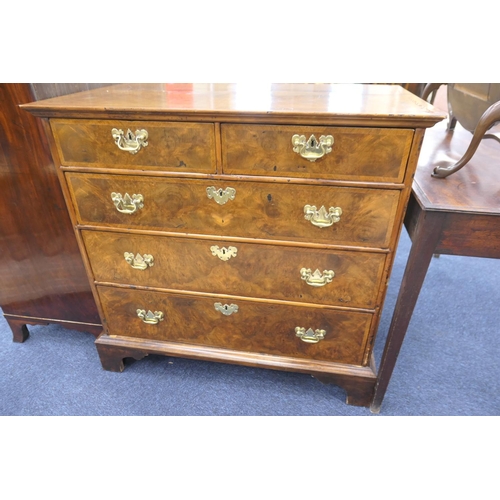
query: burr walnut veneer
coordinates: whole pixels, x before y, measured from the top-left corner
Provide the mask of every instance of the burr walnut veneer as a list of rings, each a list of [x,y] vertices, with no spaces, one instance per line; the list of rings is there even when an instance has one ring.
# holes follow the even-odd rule
[[[303,372],[346,388],[348,403],[369,406],[377,377],[372,350],[388,280],[425,128],[444,118],[433,107],[398,86],[304,84],[259,86],[193,84],[189,85],[119,85],[37,102],[23,107],[45,120],[55,161],[60,167],[60,180],[104,328],[96,344],[104,369],[122,371],[124,357],[139,359],[148,354],[161,354]]]

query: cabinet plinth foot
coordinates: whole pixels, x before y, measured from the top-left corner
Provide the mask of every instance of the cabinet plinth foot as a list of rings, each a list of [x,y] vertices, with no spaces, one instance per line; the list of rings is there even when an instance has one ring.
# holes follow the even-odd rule
[[[5,316],[5,318],[10,327],[13,334],[13,342],[22,343],[26,341],[29,337],[29,331],[27,327],[26,322],[20,319],[16,319]]]
[[[346,392],[346,404],[356,406],[369,407],[372,401],[376,379],[363,379],[355,380],[340,375],[320,374],[313,374],[314,378],[325,384],[333,384],[342,387]]]
[[[140,350],[128,348],[109,346],[111,345],[105,345],[99,344],[96,340],[96,347],[98,352],[102,367],[104,370],[114,372],[122,372],[125,368],[125,364],[124,362],[125,358],[132,358],[138,361],[148,355],[148,353]]]

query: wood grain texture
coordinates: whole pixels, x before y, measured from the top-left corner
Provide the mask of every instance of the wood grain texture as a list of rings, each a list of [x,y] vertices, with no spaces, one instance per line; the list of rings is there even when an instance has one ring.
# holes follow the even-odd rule
[[[473,136],[458,123],[454,131],[447,131],[444,123],[440,124],[431,130],[427,131],[413,186],[413,192],[408,213],[407,227],[411,236],[415,227],[411,220],[420,217],[420,211],[441,213],[441,226],[439,238],[435,246],[435,253],[492,258],[498,258],[500,254],[500,243],[498,239],[500,228],[499,216],[500,212],[500,170],[496,168],[500,160],[500,144],[491,140],[483,140],[471,160],[465,167],[444,179],[432,177],[431,173],[437,163],[449,161],[454,163],[463,155]]]
[[[432,253],[488,258],[500,258],[500,241],[498,237],[500,233],[500,217],[493,214],[482,214],[471,211],[467,212],[436,211],[426,210],[422,207],[428,200],[422,201],[418,194],[413,191],[405,218],[405,225],[412,240],[417,230],[417,224],[420,219],[425,219],[427,213],[438,212],[441,218],[441,225],[439,231],[439,235]]]
[[[445,118],[446,114],[438,111],[432,106],[399,86],[384,85],[318,84],[182,84],[123,84],[29,104],[26,108],[38,116],[51,117],[111,119],[171,120],[269,123],[274,124],[283,123],[343,125],[378,127],[428,127]]]
[[[459,213],[446,217],[435,252],[439,254],[445,254],[489,258],[500,258],[500,219],[498,216],[474,214],[463,214]]]
[[[214,303],[219,301],[211,297],[192,296],[97,286],[107,320],[108,335],[130,336],[136,338],[170,341],[201,346],[219,347],[257,353],[281,355],[360,365],[363,358],[362,348],[371,323],[372,314],[272,304],[238,300],[238,313],[226,316],[215,309]],[[326,330],[325,339],[315,344],[305,343],[295,335],[296,326]],[[163,312],[165,319],[156,325],[145,324],[137,315],[137,309]]]
[[[91,334],[96,338],[104,332],[101,324],[89,323],[82,323],[74,321],[68,321],[51,318],[40,318],[33,316],[19,316],[4,314],[4,317],[13,333],[13,341],[19,343],[25,342],[30,337],[30,332],[27,325],[42,325],[57,324],[66,329],[75,330],[82,332]]]
[[[106,346],[110,349],[107,354],[111,357],[115,348],[119,357],[122,353],[120,351],[128,351],[143,357],[149,354],[156,354],[229,363],[236,363],[247,366],[299,372],[315,375],[336,375],[347,380],[369,382],[375,382],[376,377],[373,359],[368,366],[361,366],[324,361],[271,355],[205,346],[198,346],[173,342],[141,339],[132,337],[112,336],[104,333],[96,340],[95,344],[99,351]]]
[[[386,247],[390,239],[399,198],[399,191],[389,190],[243,182],[234,181],[221,183],[216,180],[159,179],[142,176],[116,176],[67,172],[66,176],[75,203],[79,224],[92,224],[105,227],[123,227],[160,230],[195,234],[228,235],[243,237],[326,243],[333,245],[354,245],[366,247]],[[304,218],[304,205],[341,207],[343,212],[340,222],[326,228],[316,227]],[[111,199],[112,192],[144,195],[144,207],[129,215],[118,212]],[[207,197],[206,188],[210,186],[221,188],[233,187],[237,191],[234,199],[221,206]]]
[[[472,158],[465,167],[444,179],[431,177],[433,170],[438,163],[455,163],[463,156],[473,136],[458,124],[454,131],[446,131],[446,122],[437,125],[426,133],[415,176],[413,188],[422,204],[426,210],[438,210],[454,212],[471,212],[479,214],[500,214],[500,169],[498,165],[500,158],[500,144],[494,140],[488,139],[483,140]]]
[[[30,86],[34,97],[36,101],[77,93],[104,87],[109,87],[117,84],[107,83],[31,83]]]
[[[62,179],[88,272],[99,281],[91,286],[98,295],[105,331],[96,342],[104,369],[122,371],[124,357],[140,358],[152,352],[304,372],[346,388],[349,404],[367,405],[373,395],[375,380],[372,347],[424,129],[431,126],[446,116],[398,86],[300,84],[267,86],[163,84],[159,85],[120,85],[26,106],[32,113],[71,124],[60,137],[60,146],[54,157],[63,156]],[[211,128],[211,171],[193,163],[181,171],[178,164],[157,154],[146,162],[136,158],[124,165],[105,144],[79,142],[94,125],[83,119],[102,121],[133,121],[139,130],[146,120],[158,128],[187,129],[194,123]],[[334,135],[333,153],[311,164],[290,151],[292,134]],[[337,275],[327,287],[311,289],[299,278],[288,280],[303,267],[333,268]],[[327,228],[316,227],[304,217],[304,205],[342,208],[340,221]],[[144,205],[132,214],[119,213],[111,198],[111,193],[142,195]],[[128,252],[155,254],[155,265],[144,272],[130,269],[122,254]],[[325,339],[316,344],[305,343],[295,335],[296,326],[327,330]],[[212,244],[238,247],[238,256],[224,263],[207,251]],[[221,205],[206,195],[211,186],[214,190],[235,189],[235,198]],[[165,320],[150,326],[137,317],[137,309],[163,312]],[[225,316],[214,307],[215,302],[238,305],[238,312]],[[186,131],[177,151],[188,155],[194,139]],[[302,260],[314,257],[320,264],[302,264]]]
[[[0,84],[0,187],[2,195],[0,203],[0,273],[1,277],[0,304],[5,314],[36,318],[45,318],[48,322],[61,320],[96,324],[100,322],[65,205],[62,193],[45,134],[40,121],[19,108],[18,104],[29,102],[34,98],[29,84]]]
[[[477,257],[500,258],[500,217],[498,182],[500,178],[496,166],[500,161],[500,149],[497,143],[483,141],[474,157],[465,167],[444,179],[430,176],[437,162],[456,157],[460,158],[473,137],[457,123],[455,131],[449,131],[441,124],[427,132],[405,219],[405,225],[412,240],[412,244],[385,345],[371,408],[372,412],[379,412],[406,333],[432,257],[435,253]]]
[[[385,300],[387,287],[394,262],[397,247],[402,228],[401,220],[403,220],[411,190],[411,181],[414,175],[418,160],[418,156],[421,148],[425,130],[423,129],[416,129],[414,135],[407,166],[405,177],[405,185],[401,192],[400,200],[401,200],[395,219],[398,221],[389,244],[391,250],[388,255],[386,261],[386,275],[384,282],[380,288],[378,300],[379,308],[375,314],[373,323],[372,334],[368,341],[365,362],[367,362],[375,340],[375,336],[378,329]]]
[[[361,406],[369,406],[372,400],[376,378],[375,369],[372,362],[369,366],[362,367],[322,361],[230,350],[225,348],[216,348],[205,346],[201,348],[184,344],[172,342],[137,339],[130,337],[109,336],[103,333],[95,342],[103,368],[115,372],[121,372],[125,367],[124,360],[139,360],[150,354],[169,356],[183,357],[207,361],[214,361],[263,368],[299,372],[309,374],[326,384],[335,384],[343,388],[346,392],[346,404]]]
[[[100,121],[72,120],[50,120],[62,165],[80,166],[116,167],[134,169],[161,169],[177,172],[191,172],[216,173],[214,124],[205,123],[172,123],[104,120]],[[120,150],[113,139],[111,132],[114,128],[122,130],[126,134],[128,129],[135,134],[136,130],[146,130],[148,134],[147,146],[143,147],[135,154]]]
[[[224,294],[371,309],[375,307],[379,284],[386,258],[384,254],[373,253],[308,249],[292,247],[168,237],[137,235],[97,231],[81,231],[96,281],[140,286]],[[320,287],[311,287],[301,277],[300,270],[305,267],[315,271],[333,270],[335,274],[332,282]],[[144,270],[135,269],[125,261],[124,252],[153,255],[154,265]],[[238,250],[236,255],[225,262],[213,255],[210,248],[215,245],[227,249],[232,246]]]
[[[381,182],[402,182],[413,135],[413,130],[372,128],[340,127],[276,126],[251,124],[222,124],[223,172],[229,174],[240,174],[294,177]],[[304,135],[307,141],[312,134],[319,140],[321,136],[331,135],[334,141],[331,152],[313,162],[304,159],[294,151],[291,139],[295,135]]]

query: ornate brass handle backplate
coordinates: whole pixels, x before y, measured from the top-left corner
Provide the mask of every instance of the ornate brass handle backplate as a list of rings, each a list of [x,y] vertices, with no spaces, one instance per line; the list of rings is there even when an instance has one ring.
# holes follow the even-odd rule
[[[132,268],[140,270],[144,270],[154,265],[154,259],[152,255],[146,254],[141,256],[138,252],[134,257],[134,253],[125,252],[124,255],[125,260]]]
[[[230,246],[227,248],[224,247],[220,248],[216,245],[215,245],[210,247],[210,248],[212,255],[217,256],[220,260],[224,261],[228,261],[231,257],[236,257],[237,253],[237,248],[232,246]]]
[[[126,151],[132,154],[136,154],[142,147],[146,147],[148,144],[147,140],[148,138],[148,133],[145,129],[136,130],[135,135],[129,128],[125,134],[124,134],[123,130],[119,129],[113,128],[111,132],[113,138],[116,144],[120,150]]]
[[[213,186],[211,186],[206,188],[207,196],[210,199],[214,199],[219,205],[223,205],[229,200],[234,200],[236,192],[235,188],[228,187],[225,189],[217,189]]]
[[[319,287],[324,286],[332,281],[335,275],[334,271],[330,270],[326,270],[321,273],[318,268],[313,272],[309,269],[303,268],[300,270],[301,278],[309,285],[315,287]]]
[[[342,209],[339,207],[330,207],[327,212],[325,206],[321,206],[320,210],[317,210],[316,206],[304,205],[304,215],[305,219],[310,221],[314,225],[321,228],[328,227],[340,221],[340,218],[342,214]]]
[[[305,159],[314,162],[332,151],[332,147],[334,140],[332,135],[320,136],[319,142],[313,134],[306,142],[306,136],[295,134],[292,138],[293,151],[299,154]]]
[[[129,214],[135,213],[139,209],[143,208],[144,204],[144,197],[140,194],[134,194],[131,196],[127,193],[123,196],[119,193],[111,192],[111,198],[117,210],[122,213]]]
[[[312,328],[307,329],[300,327],[295,327],[296,336],[298,337],[303,341],[307,343],[317,343],[325,338],[326,331],[321,329],[317,329],[313,331]]]
[[[142,309],[137,309],[137,315],[144,323],[151,324],[158,324],[159,322],[164,320],[164,313],[160,311],[155,311],[154,313],[150,310],[146,311]]]
[[[229,316],[234,313],[238,312],[239,308],[237,305],[233,304],[227,305],[228,304],[222,305],[222,303],[216,303],[214,304],[215,310],[220,312],[224,315]]]

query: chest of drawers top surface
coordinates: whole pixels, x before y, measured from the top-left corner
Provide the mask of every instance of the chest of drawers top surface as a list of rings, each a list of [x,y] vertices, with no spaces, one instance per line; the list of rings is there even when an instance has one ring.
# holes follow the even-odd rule
[[[119,84],[37,102],[22,106],[34,115],[48,117],[102,118],[106,117],[169,120],[176,118],[180,120],[211,121],[216,116],[223,117],[227,121],[257,120],[261,123],[291,123],[312,124],[327,123],[337,125],[356,125],[394,127],[429,127],[446,116],[401,87],[392,85],[334,84]]]

